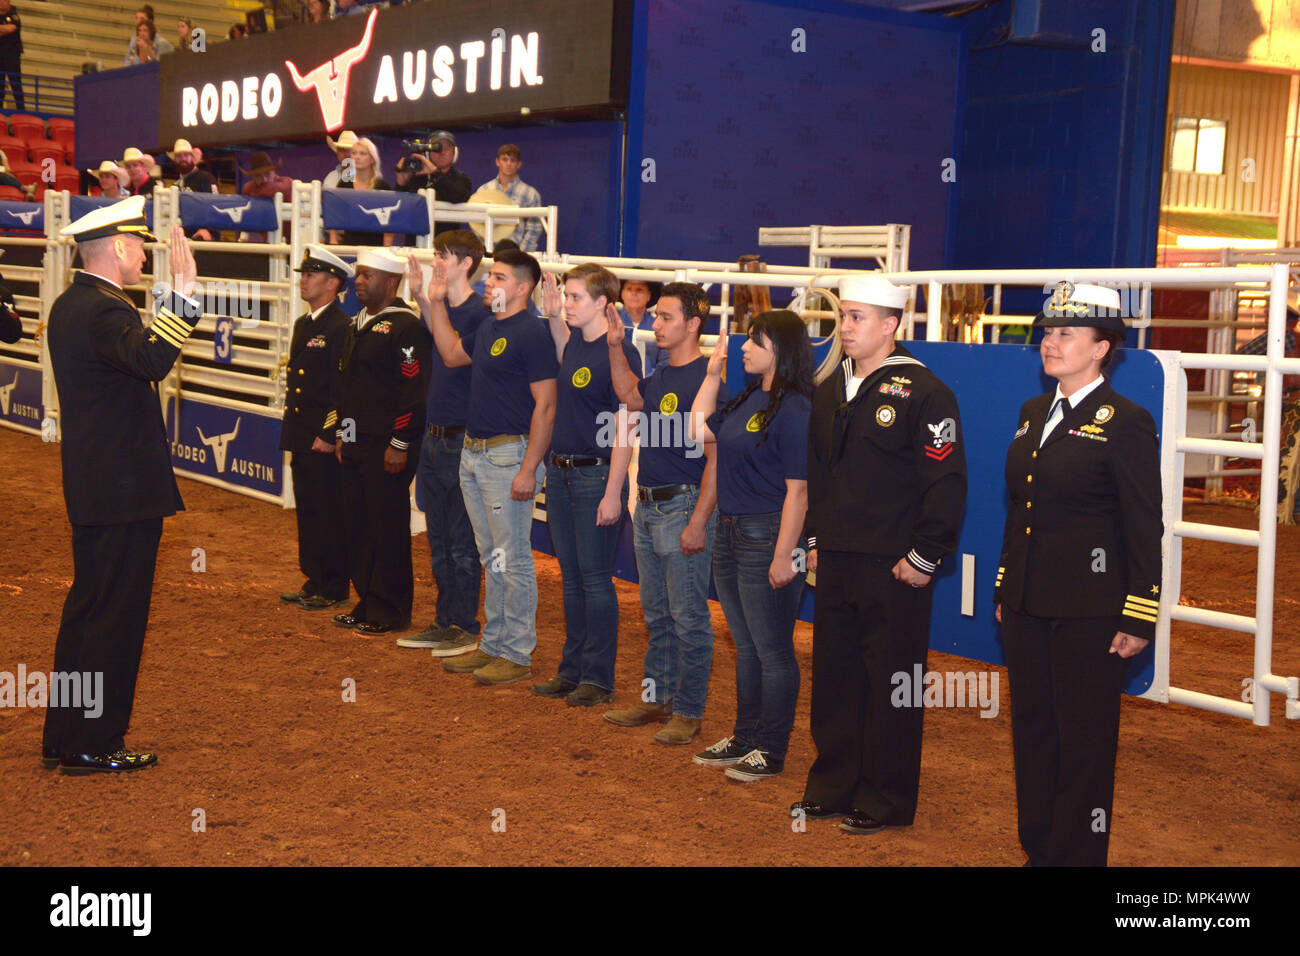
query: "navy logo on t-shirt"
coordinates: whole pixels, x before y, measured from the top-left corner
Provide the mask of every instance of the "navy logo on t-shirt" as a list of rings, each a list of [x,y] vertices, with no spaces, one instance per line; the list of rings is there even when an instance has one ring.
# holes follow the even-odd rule
[[[508,341],[505,337],[497,339],[492,345],[490,351],[491,356],[495,357],[501,355],[507,347]]]
[[[572,377],[572,383],[574,387],[580,389],[586,387],[590,382],[592,377],[590,369],[586,365],[576,370]]]
[[[678,407],[678,399],[675,393],[669,392],[663,396],[660,403],[659,410],[662,415],[671,415],[675,413]]]

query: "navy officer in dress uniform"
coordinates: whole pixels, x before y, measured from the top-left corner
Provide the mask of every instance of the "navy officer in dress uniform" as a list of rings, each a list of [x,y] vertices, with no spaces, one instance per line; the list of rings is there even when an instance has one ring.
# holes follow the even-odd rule
[[[1162,492],[1156,427],[1148,411],[1112,390],[1103,373],[1126,333],[1117,291],[1091,285],[1062,283],[1034,325],[1045,329],[1040,349],[1044,372],[1058,381],[1057,389],[1023,404],[1006,460],[1009,509],[995,595],[1008,667],[1020,839],[1030,865],[1103,866],[1107,859],[1122,690],[1131,659],[1154,637],[1160,598],[1162,517]]]
[[[156,755],[126,750],[125,742],[147,622],[163,518],[184,509],[173,472],[166,432],[154,384],[167,376],[202,313],[200,303],[186,297],[196,279],[195,263],[179,225],[171,231],[170,266],[175,288],[158,298],[156,317],[147,329],[123,287],[139,282],[145,262],[144,243],[155,239],[147,230],[143,197],[133,197],[89,213],[61,230],[61,235],[75,238],[84,267],[51,306],[48,322],[49,349],[60,405],[64,496],[73,533],[74,580],[64,606],[55,649],[54,673],[102,675],[103,712],[94,716],[80,708],[50,707],[45,718],[42,765],[71,775],[136,771],[156,764]]]
[[[892,676],[926,666],[933,589],[930,585],[943,557],[955,551],[964,510],[967,482],[958,405],[951,389],[894,339],[909,292],[877,276],[847,277],[840,285],[844,362],[814,393],[810,420],[807,534],[810,570],[817,572],[810,727],[819,754],[807,778],[804,799],[790,809],[811,819],[842,817],[841,829],[855,835],[913,823],[919,786],[923,708],[892,705]]]
[[[281,594],[281,602],[298,604],[304,610],[315,611],[333,607],[349,597],[349,580],[343,531],[340,465],[334,453],[342,379],[342,364],[352,348],[353,323],[337,299],[354,269],[322,246],[308,245],[300,267],[300,292],[309,309],[294,325],[290,348],[280,449],[291,453],[293,485],[296,504],[300,569],[307,579],[298,591]]]
[[[407,261],[379,248],[363,250],[357,258],[355,291],[364,308],[357,316],[353,349],[345,364],[335,451],[342,466],[343,500],[348,559],[359,601],[351,612],[335,615],[334,622],[368,636],[409,629],[413,600],[413,574],[410,535],[410,485],[417,466],[425,419],[425,398],[430,372],[433,341],[418,312],[396,295],[408,266]]]

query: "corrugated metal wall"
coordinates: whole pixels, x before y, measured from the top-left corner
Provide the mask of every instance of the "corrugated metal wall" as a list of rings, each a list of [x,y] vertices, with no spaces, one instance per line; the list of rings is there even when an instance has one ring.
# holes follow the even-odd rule
[[[1278,216],[1290,78],[1285,75],[1244,70],[1182,65],[1176,62],[1171,67],[1162,205],[1171,208]],[[1225,120],[1227,124],[1223,173],[1219,175],[1177,172],[1168,170],[1174,116]],[[1255,182],[1243,181],[1242,160],[1253,158]]]

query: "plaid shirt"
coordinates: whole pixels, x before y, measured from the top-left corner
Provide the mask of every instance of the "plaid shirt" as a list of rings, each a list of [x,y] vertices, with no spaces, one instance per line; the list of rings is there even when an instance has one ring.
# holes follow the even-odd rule
[[[542,205],[540,193],[517,177],[508,187],[495,178],[479,188],[494,188],[502,191],[518,206],[522,208],[538,207]],[[532,219],[519,223],[510,237],[523,252],[536,252],[542,231],[541,219]]]

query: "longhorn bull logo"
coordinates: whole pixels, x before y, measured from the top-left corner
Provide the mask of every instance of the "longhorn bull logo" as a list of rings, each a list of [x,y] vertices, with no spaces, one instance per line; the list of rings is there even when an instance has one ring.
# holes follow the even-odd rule
[[[327,133],[335,131],[343,127],[350,70],[367,55],[378,10],[372,10],[368,16],[364,33],[360,42],[309,71],[305,76],[300,73],[293,62],[286,59],[285,64],[297,89],[302,92],[315,89]]]

